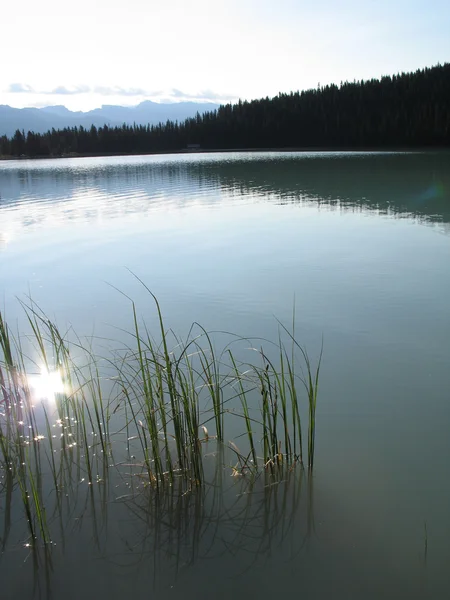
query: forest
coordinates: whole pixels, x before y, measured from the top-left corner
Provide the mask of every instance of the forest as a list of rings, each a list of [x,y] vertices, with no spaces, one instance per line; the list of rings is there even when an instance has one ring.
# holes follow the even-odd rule
[[[42,134],[17,130],[13,137],[0,136],[0,157],[56,157],[76,155],[97,155],[138,154],[185,151],[191,145],[198,145],[201,150],[256,149],[273,148],[389,148],[450,147],[450,62],[414,72],[368,80],[321,86],[316,89],[280,94],[274,97],[223,105],[216,110],[179,122],[168,121],[157,125],[109,127],[75,127],[49,131]]]

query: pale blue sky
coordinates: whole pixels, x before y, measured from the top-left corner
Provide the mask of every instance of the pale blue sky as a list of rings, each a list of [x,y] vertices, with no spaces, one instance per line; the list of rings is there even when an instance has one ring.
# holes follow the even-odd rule
[[[2,8],[0,103],[19,107],[63,104],[72,109],[87,110],[105,104],[136,104],[145,99],[162,100],[199,99],[225,101],[239,97],[248,99],[335,82],[380,76],[450,61],[450,0],[188,0],[79,0],[75,3],[58,0],[23,0]]]

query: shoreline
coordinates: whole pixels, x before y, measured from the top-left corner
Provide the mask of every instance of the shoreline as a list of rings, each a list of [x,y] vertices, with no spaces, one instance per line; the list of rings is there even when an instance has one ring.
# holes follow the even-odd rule
[[[437,146],[377,147],[369,147],[279,147],[257,148],[234,148],[198,149],[192,150],[188,149],[159,151],[152,151],[143,153],[73,153],[60,155],[30,156],[25,155],[19,156],[0,156],[0,161],[13,161],[61,159],[82,158],[100,158],[134,156],[147,156],[191,154],[232,153],[256,153],[275,152],[298,153],[320,153],[347,152],[370,153],[378,152],[381,153],[402,153],[443,152],[450,151],[450,147],[446,146]]]

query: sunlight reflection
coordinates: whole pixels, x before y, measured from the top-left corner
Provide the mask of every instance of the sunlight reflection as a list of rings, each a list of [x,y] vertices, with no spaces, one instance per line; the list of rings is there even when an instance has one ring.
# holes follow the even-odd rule
[[[2,250],[6,250],[7,246],[10,241],[12,236],[10,233],[6,232],[0,232],[0,251]]]
[[[36,400],[46,401],[54,404],[57,394],[65,393],[65,387],[59,371],[48,371],[45,366],[42,366],[39,375],[31,376],[28,379],[29,388]]]

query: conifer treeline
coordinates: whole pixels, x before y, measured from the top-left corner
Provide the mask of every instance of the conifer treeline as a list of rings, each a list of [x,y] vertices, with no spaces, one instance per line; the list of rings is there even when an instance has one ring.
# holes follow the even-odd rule
[[[77,127],[53,130],[43,134],[17,132],[12,138],[0,137],[0,156],[59,156],[73,153],[98,155],[107,154],[131,154],[183,150],[190,144],[199,144],[202,149],[318,147],[395,147],[450,146],[450,63],[410,73],[359,82],[330,85],[307,91],[279,95],[275,97],[221,106],[215,111],[196,116],[181,123],[169,121],[155,126],[92,127],[88,129]]]

